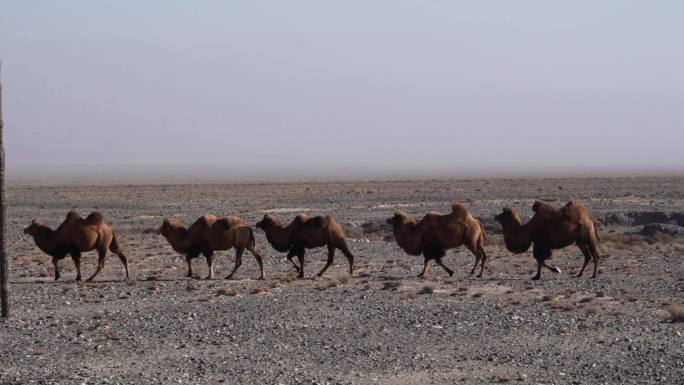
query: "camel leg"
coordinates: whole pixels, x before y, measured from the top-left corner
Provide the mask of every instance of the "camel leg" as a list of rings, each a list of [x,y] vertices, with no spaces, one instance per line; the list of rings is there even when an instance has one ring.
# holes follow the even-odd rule
[[[130,280],[129,269],[128,259],[120,248],[118,244],[116,236],[113,236],[112,241],[109,247],[110,251],[118,256],[123,265],[124,265],[126,277],[126,280]]]
[[[562,272],[561,269],[556,266],[550,266],[544,261],[543,263],[542,261],[542,266],[546,268],[555,273],[560,273]]]
[[[187,254],[186,255],[186,261],[188,268],[188,272],[186,276],[190,278],[194,277],[193,276],[192,263],[192,259],[193,259],[199,256],[199,252],[192,251]]]
[[[305,250],[305,248],[298,249],[297,254],[300,266],[298,278],[302,279],[304,278],[304,264]]]
[[[597,270],[600,256],[596,246],[592,241],[589,246],[589,250],[591,251],[593,262],[593,274],[591,278],[593,279],[597,277]]]
[[[592,257],[586,245],[582,245],[578,244],[578,247],[582,253],[584,257],[584,261],[579,273],[574,277],[577,278],[581,277],[585,269]]]
[[[77,275],[76,280],[80,282],[82,280],[80,262],[81,257],[81,253],[79,252],[74,252],[70,253],[75,266],[77,271]]]
[[[287,259],[293,266],[298,272],[300,268],[299,266],[293,259],[293,258],[297,253],[295,249],[294,248],[290,250],[287,255]]]
[[[210,280],[214,278],[214,253],[213,251],[209,251],[204,253],[205,258],[208,266],[208,276],[205,278]]]
[[[541,277],[541,270],[543,263],[542,261],[538,260],[537,261],[537,272],[535,276],[530,279],[535,280],[539,280]]]
[[[104,266],[107,249],[106,248],[98,251],[99,255],[98,256],[98,264],[97,268],[95,272],[91,277],[86,280],[86,282],[92,282],[93,279],[100,273]]]
[[[54,273],[55,279],[55,281],[59,280],[60,276],[60,272],[58,266],[58,264],[59,258],[55,257],[53,257],[52,260],[53,265],[55,274]]]
[[[233,270],[231,272],[225,279],[231,279],[234,274],[241,265],[242,263],[242,255],[244,251],[244,247],[241,247],[236,249],[235,263]]]
[[[343,243],[339,248],[348,260],[349,266],[349,275],[353,275],[354,256],[353,255],[348,248],[346,244],[347,243]]]
[[[453,276],[454,271],[448,268],[448,267],[444,265],[441,258],[437,258],[436,261],[437,264],[445,269],[445,270],[449,275],[450,277]]]
[[[256,260],[259,266],[260,270],[260,275],[258,279],[261,280],[265,279],[263,260],[262,256],[259,254],[255,247],[250,244],[250,245],[247,246],[247,249],[252,253]]]
[[[470,273],[471,275],[474,274],[477,267],[481,260],[482,256],[482,255],[477,247],[472,247],[470,244],[468,247],[471,252],[475,255],[476,259],[475,263]],[[477,276],[480,277],[482,273],[482,272]],[[484,267],[484,260],[482,264]]]
[[[129,266],[127,257],[121,252],[120,252],[116,254],[119,258],[123,265],[125,269],[125,272],[126,280],[130,280],[129,270]]]
[[[328,255],[327,259],[326,264],[322,270],[316,275],[320,278],[324,273],[333,263],[334,262],[335,246],[331,244],[328,244]]]
[[[478,252],[481,256],[481,266],[480,273],[476,276],[479,277],[477,278],[482,277],[484,268],[485,268],[485,264],[487,259],[487,256],[482,246],[478,246]]]
[[[192,278],[192,266],[191,262],[192,258],[191,259],[190,255],[186,255],[186,262],[188,267],[188,271],[186,275],[188,277]]]
[[[474,274],[477,267],[481,259],[481,257],[480,255],[476,253],[475,255],[476,259],[475,263],[472,269],[471,270],[470,274],[472,275]]]
[[[537,274],[531,280],[539,280],[541,277],[541,268],[545,267],[554,272],[559,273],[561,272],[560,269],[554,266],[550,266],[545,263],[546,259],[550,258],[552,254],[552,250],[548,247],[544,246],[539,246],[536,244],[534,244],[533,251],[533,255],[537,262]]]
[[[424,265],[422,270],[421,273],[419,273],[417,277],[420,278],[425,278],[428,271],[428,269],[430,258],[425,257],[424,261]]]

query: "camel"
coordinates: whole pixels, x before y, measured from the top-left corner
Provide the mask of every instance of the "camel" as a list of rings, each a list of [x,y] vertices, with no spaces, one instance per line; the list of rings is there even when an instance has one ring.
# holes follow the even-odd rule
[[[93,212],[84,219],[74,210],[68,212],[66,219],[56,230],[52,230],[46,223],[40,220],[34,219],[29,226],[24,229],[24,233],[32,236],[36,244],[42,251],[51,256],[55,274],[55,280],[59,280],[60,276],[58,261],[64,258],[67,254],[71,255],[77,271],[76,281],[82,280],[80,265],[81,253],[94,250],[98,250],[98,265],[96,271],[86,282],[91,282],[103,269],[108,249],[119,257],[125,268],[126,280],[130,279],[129,273],[128,260],[121,250],[114,232],[112,228],[104,222],[104,216],[98,212]]]
[[[267,214],[256,224],[256,228],[264,230],[268,242],[279,252],[288,252],[287,259],[298,271],[298,278],[304,278],[304,262],[305,250],[324,246],[328,247],[328,257],[325,267],[316,275],[320,278],[333,263],[336,249],[340,249],[349,261],[349,275],[353,274],[353,267],[354,257],[346,245],[346,238],[343,228],[330,216],[319,216],[311,217],[303,213],[296,216],[294,220],[287,226],[283,226],[278,219]],[[293,261],[294,255],[298,257],[299,265]]]
[[[232,216],[218,218],[211,214],[205,214],[197,220],[187,229],[175,221],[165,219],[159,231],[167,240],[175,251],[185,256],[188,268],[187,277],[193,277],[192,260],[201,254],[205,256],[209,271],[206,279],[214,279],[214,251],[236,249],[235,263],[233,269],[226,279],[231,279],[242,263],[242,255],[245,249],[249,250],[254,256],[260,268],[260,275],[258,279],[264,279],[265,277],[262,258],[255,246],[255,238],[252,228],[239,218]]]
[[[424,258],[424,266],[418,277],[424,278],[428,270],[429,262],[434,259],[451,277],[454,271],[444,265],[442,258],[446,255],[446,250],[464,245],[475,255],[476,260],[470,274],[474,274],[477,267],[481,261],[481,267],[477,278],[482,276],[487,257],[483,247],[486,236],[484,228],[478,220],[474,218],[461,203],[452,205],[452,212],[448,214],[428,213],[417,223],[405,213],[398,211],[386,222],[392,226],[394,236],[397,243],[407,254],[417,256],[423,254]]]
[[[593,260],[593,274],[591,278],[596,278],[599,255],[597,247],[600,240],[594,221],[585,207],[578,200],[573,199],[562,208],[558,209],[545,202],[539,200],[535,201],[532,208],[535,214],[524,226],[516,211],[505,207],[501,213],[494,218],[502,225],[506,248],[516,254],[526,252],[533,243],[533,255],[537,261],[537,274],[531,279],[536,280],[541,279],[541,268],[544,267],[557,273],[561,272],[558,267],[546,265],[546,260],[551,257],[553,249],[561,249],[575,243],[584,256],[584,263],[576,277],[580,277],[583,273],[590,260]]]

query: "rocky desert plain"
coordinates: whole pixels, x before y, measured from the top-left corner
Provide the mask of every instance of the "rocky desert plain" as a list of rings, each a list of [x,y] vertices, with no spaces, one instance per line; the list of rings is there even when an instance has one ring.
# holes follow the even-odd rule
[[[684,177],[647,177],[431,179],[284,182],[280,183],[72,184],[11,183],[7,189],[12,317],[0,322],[0,384],[492,384],[684,384],[684,236]],[[299,280],[284,254],[271,249],[261,230],[255,230],[257,247],[265,257],[266,280],[258,280],[258,265],[249,252],[232,280],[224,280],[233,265],[234,251],[218,253],[215,279],[207,281],[204,258],[194,260],[195,278],[186,278],[186,263],[157,231],[164,218],[174,218],[188,225],[204,213],[237,215],[253,226],[267,212],[288,222],[299,212],[331,214],[344,227],[357,262],[353,276],[348,275],[346,258],[338,251],[334,265],[320,279],[314,276],[325,264],[326,248],[308,251],[304,280]],[[543,199],[560,208],[572,197],[580,199],[597,220],[601,241],[598,279],[574,278],[584,259],[575,245],[554,252],[551,262],[562,269],[561,275],[545,270],[540,281],[531,281],[536,266],[531,251],[515,255],[504,249],[501,227],[493,218],[507,205],[529,219],[534,199]],[[461,202],[486,226],[488,262],[482,279],[469,274],[476,258],[465,248],[449,250],[444,262],[456,272],[451,278],[434,263],[427,278],[417,278],[423,258],[406,255],[396,244],[386,221],[397,208],[419,219],[429,211],[448,212],[453,202]],[[120,260],[109,253],[104,271],[91,283],[76,283],[72,259],[61,260],[62,278],[55,283],[50,257],[41,252],[22,230],[36,217],[56,228],[72,208],[84,216],[97,209],[117,231],[120,245],[131,260],[131,280],[126,282]],[[96,252],[88,252],[82,258],[83,276],[87,277],[95,270]]]

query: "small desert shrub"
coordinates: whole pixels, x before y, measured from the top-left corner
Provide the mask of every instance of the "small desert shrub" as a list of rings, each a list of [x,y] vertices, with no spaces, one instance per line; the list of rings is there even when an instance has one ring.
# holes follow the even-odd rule
[[[550,305],[551,308],[555,310],[568,311],[574,310],[575,309],[575,305],[571,303],[566,302],[562,302],[560,303],[554,303]]]
[[[473,293],[472,298],[479,298],[484,296],[484,294],[480,292],[474,294]]]
[[[587,303],[592,301],[593,299],[593,297],[585,297],[581,299],[580,298],[579,303]]]
[[[337,280],[333,278],[334,279],[330,279],[320,285],[319,285],[318,289],[321,290],[325,290],[330,288],[337,287],[340,285],[340,282]]]
[[[602,312],[602,308],[600,306],[596,305],[589,305],[591,306],[587,306],[584,310],[586,315],[596,315],[601,313]]]
[[[684,322],[684,305],[676,304],[672,304],[664,307],[666,311],[670,314],[670,319],[668,319],[672,322]]]
[[[256,288],[251,291],[250,290],[250,294],[265,294],[269,292],[269,288],[265,286],[257,288]]]
[[[218,288],[216,291],[216,296],[237,296],[238,294],[239,293],[235,290],[231,288]]]
[[[399,281],[390,281],[383,284],[382,290],[391,290],[395,291],[403,284]]]
[[[161,285],[158,283],[154,282],[149,285],[148,284],[148,289],[152,292],[157,292],[161,289]]]
[[[649,245],[668,245],[674,243],[674,239],[670,234],[662,233],[658,233],[652,236],[646,236],[638,234],[621,234],[618,233],[614,234],[607,234],[602,236],[602,244],[609,248],[620,249],[625,249],[637,247],[645,247]]]
[[[189,291],[195,291],[200,289],[200,288],[199,284],[192,282],[194,283],[191,283],[186,286],[186,290]]]
[[[104,335],[106,340],[111,341],[115,341],[120,340],[120,337],[111,329],[105,329],[103,332]]]
[[[426,285],[417,293],[420,294],[433,294],[434,292],[434,287],[430,285]]]
[[[147,227],[149,228],[144,228],[142,231],[143,234],[154,234],[158,233],[158,229],[154,227]]]
[[[286,283],[288,283],[296,281],[297,279],[298,278],[296,274],[289,274],[282,278],[281,277],[281,282]]]

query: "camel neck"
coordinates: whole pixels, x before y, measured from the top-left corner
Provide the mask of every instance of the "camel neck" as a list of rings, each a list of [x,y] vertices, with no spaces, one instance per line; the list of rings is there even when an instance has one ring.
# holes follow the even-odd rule
[[[170,229],[169,236],[168,238],[173,248],[178,252],[182,253],[187,252],[190,247],[191,239],[190,241],[189,236],[187,228],[180,226]]]
[[[394,233],[395,239],[400,247],[405,250],[408,254],[413,255],[418,255],[422,253],[420,242],[421,242],[420,238],[421,234],[417,229],[416,226],[412,226],[407,223],[405,223],[394,228]]]
[[[506,248],[510,251],[516,253],[521,253],[527,251],[531,245],[531,241],[528,229],[526,225],[522,225],[517,222],[513,222],[513,223],[506,225],[503,230]]]
[[[55,231],[48,227],[44,226],[39,228],[34,238],[36,245],[44,252],[51,255],[56,247]]]
[[[285,251],[289,249],[291,245],[291,238],[292,226],[283,227],[281,224],[275,223],[270,226],[266,234],[267,239],[272,246],[277,250],[281,251]]]

